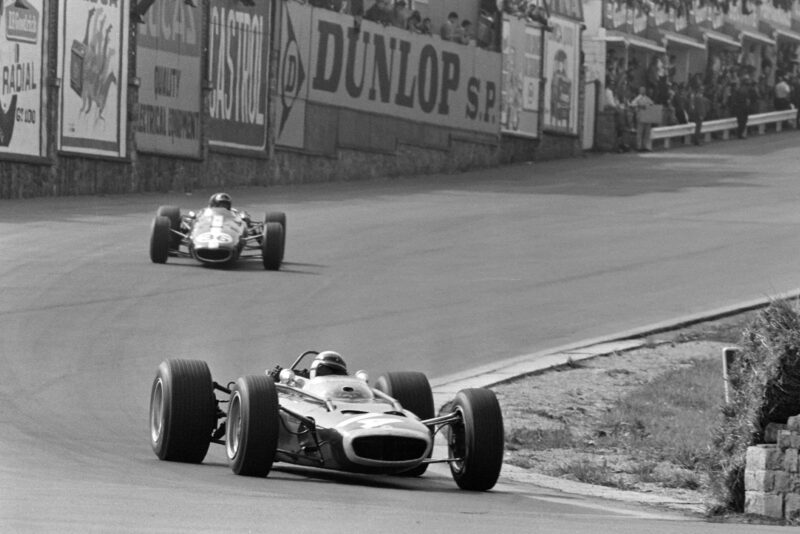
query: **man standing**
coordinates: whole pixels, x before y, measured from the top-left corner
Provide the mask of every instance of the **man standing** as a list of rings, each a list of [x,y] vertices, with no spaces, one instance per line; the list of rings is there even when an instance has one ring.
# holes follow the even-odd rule
[[[447,19],[443,24],[440,31],[441,39],[447,41],[453,41],[457,39],[460,32],[460,28],[458,22],[459,18],[457,12],[450,12]]]
[[[749,112],[752,106],[748,75],[744,74],[736,83],[736,86],[731,97],[731,103],[737,122],[737,135],[739,139],[744,139],[747,134],[747,124]]]
[[[646,87],[643,85],[639,87],[638,95],[631,101],[631,105],[636,109],[637,118],[636,123],[636,148],[640,151],[652,151],[650,135],[650,131],[653,125],[642,120],[642,112],[647,108],[654,105],[653,101],[646,93]]]
[[[795,127],[800,129],[800,75],[794,74],[791,79],[792,83],[791,101],[797,111],[796,121]]]
[[[702,83],[697,83],[692,91],[690,95],[690,120],[695,123],[695,130],[692,139],[693,144],[700,146],[702,143],[701,133],[702,129],[702,123],[706,114],[706,107]]]

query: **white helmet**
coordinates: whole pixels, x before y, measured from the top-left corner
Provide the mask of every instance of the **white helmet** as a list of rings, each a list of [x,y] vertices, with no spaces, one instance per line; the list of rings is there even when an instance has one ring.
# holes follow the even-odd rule
[[[310,367],[310,378],[315,378],[316,376],[335,375],[347,375],[347,368],[343,359],[339,353],[332,351],[323,351],[316,356]]]

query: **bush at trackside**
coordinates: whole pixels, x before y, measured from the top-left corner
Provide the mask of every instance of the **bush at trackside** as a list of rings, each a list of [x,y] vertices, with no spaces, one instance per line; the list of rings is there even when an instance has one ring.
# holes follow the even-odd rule
[[[795,305],[782,299],[774,301],[759,313],[743,332],[740,344],[741,349],[729,373],[731,387],[729,404],[723,406],[720,423],[713,431],[712,444],[713,452],[719,463],[712,480],[712,489],[719,505],[714,511],[721,512],[728,511],[743,512],[745,499],[744,476],[747,447],[763,442],[764,431],[768,423],[786,423],[788,417],[800,414],[800,315]]]

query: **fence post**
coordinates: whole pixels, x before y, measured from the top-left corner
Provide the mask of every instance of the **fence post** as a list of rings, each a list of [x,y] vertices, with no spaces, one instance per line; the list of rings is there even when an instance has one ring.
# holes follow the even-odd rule
[[[722,350],[723,370],[724,390],[726,404],[730,403],[730,387],[731,389],[729,370],[733,364],[740,350],[738,347],[724,347]]]

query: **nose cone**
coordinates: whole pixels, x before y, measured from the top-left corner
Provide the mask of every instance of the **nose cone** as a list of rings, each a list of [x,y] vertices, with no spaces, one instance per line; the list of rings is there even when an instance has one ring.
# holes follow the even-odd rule
[[[335,428],[342,435],[344,450],[349,460],[360,465],[410,468],[416,466],[426,458],[432,446],[432,438],[427,427],[416,420],[392,414],[369,413],[350,418],[338,424]]]

